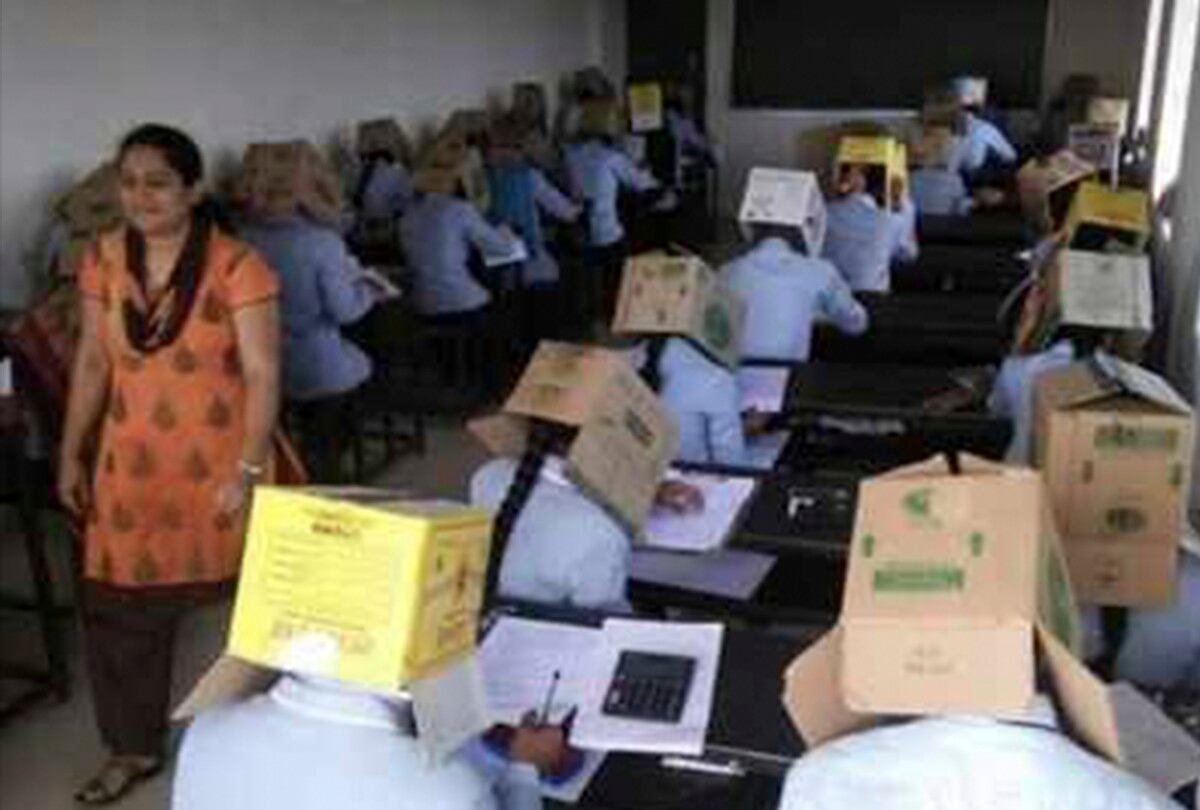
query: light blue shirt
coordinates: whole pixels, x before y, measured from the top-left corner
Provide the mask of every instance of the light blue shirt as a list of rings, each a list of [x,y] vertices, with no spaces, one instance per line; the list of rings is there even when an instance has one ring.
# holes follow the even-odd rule
[[[627,610],[626,591],[631,554],[631,537],[616,520],[566,478],[562,459],[548,455],[535,487],[513,528],[502,560],[498,590],[506,597],[540,603],[602,609]],[[470,483],[470,503],[499,512],[519,463],[511,459],[494,459],[477,470]]]
[[[686,338],[669,338],[659,361],[662,381],[661,399],[677,420],[680,432],[679,460],[694,463],[713,463],[744,467],[748,462],[736,375],[708,357]]]
[[[673,140],[675,155],[676,176],[672,183],[677,187],[681,186],[685,169],[695,155],[712,155],[712,150],[708,140],[692,118],[683,115],[675,110],[667,110],[665,115],[666,123]]]
[[[1176,598],[1172,605],[1161,609],[1134,609],[1130,611],[1127,637],[1117,660],[1116,673],[1118,678],[1154,688],[1186,687],[1195,690],[1200,688],[1200,561],[1190,553],[1180,553]]]
[[[533,174],[534,199],[540,211],[562,222],[574,222],[582,213],[580,206],[576,205],[546,178],[542,171],[530,168]],[[546,247],[540,224],[534,224],[538,229],[537,234],[529,239],[533,242],[529,247],[532,255],[523,268],[525,284],[554,284],[560,280],[560,270],[554,257]]]
[[[960,154],[959,168],[969,174],[976,172],[983,168],[992,156],[1005,164],[1014,164],[1018,157],[1016,150],[1000,130],[992,123],[972,113],[967,113],[967,127]]]
[[[542,806],[535,772],[531,766],[509,766],[499,779],[476,762],[470,748],[440,766],[427,765],[414,734],[411,707],[396,700],[336,684],[284,675],[269,692],[240,703],[206,712],[197,717],[184,737],[175,775],[172,810],[263,810],[270,808],[317,810],[352,806],[358,810],[534,810]]]
[[[404,166],[397,162],[377,162],[363,193],[361,208],[361,217],[367,221],[377,221],[392,220],[402,215],[413,200],[414,192],[412,182]]]
[[[996,808],[1020,810],[1170,810],[1177,805],[1142,780],[1087,752],[1054,728],[1053,723],[1032,716],[1016,725],[985,717],[949,716],[924,719],[857,732],[818,747],[792,764],[782,791],[779,810],[933,810],[939,808]]]
[[[917,211],[922,215],[943,216],[965,216],[971,213],[973,206],[973,201],[959,172],[944,168],[920,168],[911,173],[910,180],[912,193]]]
[[[995,382],[988,403],[989,410],[993,415],[1011,420],[1013,425],[1013,433],[1005,460],[1012,464],[1031,465],[1032,461],[1033,406],[1036,381],[1042,374],[1071,365],[1075,358],[1073,346],[1070,341],[1063,340],[1043,352],[1030,355],[1016,355],[1005,358]]]
[[[640,193],[660,187],[658,181],[649,173],[637,167],[624,152],[595,140],[590,140],[570,146],[566,152],[566,163],[571,193],[574,198],[589,203],[589,231],[591,244],[600,247],[612,245],[624,238],[625,230],[620,220],[618,210],[619,195],[623,187]]]
[[[899,211],[889,211],[888,215],[891,221],[893,230],[891,255],[894,260],[904,263],[913,263],[919,258],[919,247],[917,237],[917,215],[916,208],[910,195],[906,193],[903,197]]]
[[[497,229],[488,224],[473,205],[461,199],[439,194],[427,194],[419,198],[401,220],[400,235],[409,266],[413,274],[413,295],[415,308],[422,316],[466,312],[485,306],[491,301],[491,295],[471,274],[469,264],[472,247],[490,253],[506,253],[510,245],[509,239]]]
[[[769,238],[726,266],[721,273],[724,282],[746,305],[746,322],[741,353],[746,357],[787,361],[805,361],[809,359],[813,324],[819,317],[831,321],[841,330],[851,334],[862,334],[868,328],[868,315],[834,265],[824,259],[807,257],[796,252],[781,238]]]
[[[863,193],[846,196],[831,202],[828,207],[828,226],[823,255],[834,264],[854,291],[890,292],[890,264],[899,252],[902,223],[890,212],[881,210],[871,195]]]
[[[305,219],[296,218],[277,222],[253,224],[242,229],[242,237],[259,251],[276,271],[282,287],[281,305],[283,334],[283,381],[286,397],[300,400],[321,397],[353,390],[369,378],[372,370],[370,360],[358,347],[341,335],[340,327],[361,319],[376,302],[376,295],[363,278],[363,270],[336,232]]]

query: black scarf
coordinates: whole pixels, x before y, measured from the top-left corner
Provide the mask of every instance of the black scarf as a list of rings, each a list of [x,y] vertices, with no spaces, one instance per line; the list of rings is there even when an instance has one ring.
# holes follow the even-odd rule
[[[174,343],[184,327],[192,310],[203,275],[213,220],[211,214],[202,206],[194,212],[187,239],[169,279],[167,287],[155,300],[151,300],[147,284],[146,243],[142,233],[133,227],[126,228],[125,241],[127,270],[137,287],[145,304],[144,308],[127,296],[122,305],[124,324],[129,344],[139,352],[150,354]]]

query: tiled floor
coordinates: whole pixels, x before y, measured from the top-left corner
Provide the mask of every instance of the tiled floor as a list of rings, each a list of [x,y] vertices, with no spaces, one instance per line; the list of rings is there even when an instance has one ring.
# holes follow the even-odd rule
[[[0,731],[0,807],[4,810],[63,810],[72,806],[71,793],[98,767],[103,755],[93,721],[87,685],[76,656],[71,655],[75,686],[71,700],[64,705],[37,707]],[[460,429],[450,425],[431,430],[429,449],[424,457],[401,460],[376,481],[379,485],[403,487],[421,495],[464,498],[469,474],[485,457],[478,445]],[[177,648],[176,693],[182,696],[221,648],[229,606],[200,611],[185,622]],[[9,539],[0,537],[0,587],[9,592],[23,588],[26,577],[23,556]],[[125,810],[163,810],[169,807],[170,774],[151,782],[119,806]],[[27,650],[36,655],[38,647],[21,625],[8,617],[0,617],[0,649],[3,657],[16,656]],[[58,569],[65,569],[66,547],[61,538],[51,540]],[[76,633],[71,633],[72,652]]]

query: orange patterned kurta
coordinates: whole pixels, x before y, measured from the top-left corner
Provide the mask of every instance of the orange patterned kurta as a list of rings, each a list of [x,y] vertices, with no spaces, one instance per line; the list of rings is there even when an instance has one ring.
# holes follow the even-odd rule
[[[218,490],[238,477],[243,438],[245,394],[233,317],[234,311],[278,297],[278,280],[266,265],[247,245],[213,231],[192,312],[175,342],[150,354],[139,354],[125,338],[120,306],[134,284],[126,268],[123,231],[101,238],[86,258],[78,280],[83,295],[102,301],[105,312],[99,335],[111,362],[111,381],[94,476],[94,508],[87,528],[85,574],[88,579],[126,588],[217,582],[237,577],[243,540],[238,526],[217,508]]]

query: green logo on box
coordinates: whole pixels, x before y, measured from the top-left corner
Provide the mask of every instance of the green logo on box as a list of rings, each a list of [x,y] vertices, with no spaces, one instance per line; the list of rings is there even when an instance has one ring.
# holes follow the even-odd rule
[[[882,593],[932,593],[962,591],[965,586],[965,571],[958,566],[897,563],[876,571],[874,575],[874,591]]]

